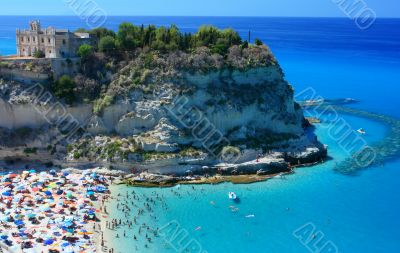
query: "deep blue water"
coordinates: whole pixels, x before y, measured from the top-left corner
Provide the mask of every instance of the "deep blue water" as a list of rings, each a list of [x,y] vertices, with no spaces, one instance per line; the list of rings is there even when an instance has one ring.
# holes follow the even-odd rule
[[[382,167],[365,170],[355,176],[342,175],[333,171],[334,164],[348,155],[331,139],[322,125],[317,130],[320,139],[329,145],[329,152],[334,159],[325,164],[310,168],[299,169],[285,180],[278,179],[251,185],[239,185],[223,184],[216,186],[198,186],[194,192],[190,186],[181,186],[182,197],[178,198],[168,189],[136,189],[146,195],[154,191],[163,195],[169,207],[168,211],[161,209],[155,211],[160,220],[153,224],[158,227],[174,219],[209,252],[268,252],[275,253],[297,252],[311,252],[292,235],[294,230],[309,222],[316,226],[316,231],[324,233],[325,242],[331,240],[341,252],[357,253],[362,252],[400,252],[400,189],[399,185],[400,171],[400,160],[389,161]],[[252,38],[259,38],[269,45],[281,64],[288,80],[298,93],[310,86],[321,96],[327,98],[351,97],[361,101],[355,107],[400,118],[399,82],[400,78],[400,19],[379,19],[369,30],[361,31],[350,19],[264,18],[127,17],[109,17],[106,26],[115,29],[121,21],[149,24],[166,25],[174,22],[184,31],[193,32],[202,24],[212,24],[222,28],[232,27],[238,30],[243,37],[247,36],[248,30],[252,30]],[[30,17],[0,17],[0,53],[5,54],[15,54],[15,27],[26,28]],[[367,130],[366,140],[371,144],[385,135],[385,127],[375,122],[360,118],[344,115],[345,120],[355,129],[362,127]],[[41,19],[43,25],[74,29],[84,26],[84,22],[74,17],[34,17]],[[243,201],[236,205],[240,210],[234,213],[228,208],[231,204],[227,198],[227,191],[235,190]],[[118,252],[126,252],[135,242],[121,238],[114,241]],[[148,249],[140,248],[140,252],[174,252],[155,243]],[[243,218],[249,214],[255,214],[254,219]],[[203,227],[200,231],[194,231],[197,226]],[[210,201],[215,201],[216,206],[210,205]],[[120,192],[128,189],[119,187]]]

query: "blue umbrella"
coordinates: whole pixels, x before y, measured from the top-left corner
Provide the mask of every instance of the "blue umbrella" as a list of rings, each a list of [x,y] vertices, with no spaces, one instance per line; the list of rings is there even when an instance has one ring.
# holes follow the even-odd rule
[[[11,192],[7,191],[5,192],[3,192],[2,195],[5,196],[11,196]]]
[[[55,193],[58,195],[59,195],[63,194],[63,190],[59,190]]]
[[[63,247],[67,247],[71,245],[70,243],[66,242],[65,242],[60,245]]]
[[[23,225],[25,223],[21,220],[18,220],[14,221],[14,224],[18,226],[21,225]]]
[[[44,193],[48,196],[51,196],[53,194],[49,191],[47,191]]]
[[[5,240],[9,237],[6,235],[2,235],[1,234],[0,239]]]
[[[54,243],[54,240],[52,239],[48,239],[44,241],[45,246],[46,245],[50,245]]]
[[[97,186],[96,189],[97,192],[103,192],[107,190],[108,189],[102,186]]]
[[[95,194],[94,193],[93,191],[89,191],[88,190],[87,195],[91,196]]]
[[[73,226],[73,223],[69,221],[65,222],[64,222],[63,226],[68,228],[69,227]]]

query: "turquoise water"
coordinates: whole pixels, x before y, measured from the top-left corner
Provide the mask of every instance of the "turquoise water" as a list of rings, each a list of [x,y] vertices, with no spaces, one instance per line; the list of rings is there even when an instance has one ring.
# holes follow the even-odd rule
[[[397,180],[393,180],[393,176],[399,174],[395,163],[389,163],[379,168],[372,168],[363,172],[357,176],[346,176],[333,171],[334,164],[348,156],[327,134],[327,123],[318,126],[317,133],[321,140],[329,146],[330,154],[335,159],[314,167],[297,169],[295,174],[280,178],[275,178],[265,182],[247,185],[235,185],[228,183],[217,185],[186,186],[163,189],[147,189],[119,186],[113,188],[114,192],[122,192],[122,196],[133,189],[139,194],[150,196],[155,192],[161,196],[168,209],[163,209],[160,201],[155,207],[153,212],[146,212],[141,219],[154,229],[162,227],[170,222],[177,222],[180,226],[179,231],[187,231],[186,241],[192,238],[201,245],[202,249],[209,252],[310,252],[292,233],[304,224],[311,223],[315,226],[315,233],[320,230],[324,235],[321,245],[329,241],[333,242],[340,252],[395,252],[400,246],[397,229],[400,222],[398,217],[399,209],[397,203],[400,190],[397,186]],[[167,233],[162,233],[146,248],[132,240],[120,239],[113,239],[113,245],[118,252],[129,252],[123,249],[138,247],[138,252],[177,252],[167,242],[174,244],[182,237],[170,240],[175,231],[167,229]],[[375,122],[352,116],[341,115],[351,125],[362,125],[377,134],[366,136],[367,143],[372,143],[384,137],[385,127]],[[237,204],[229,200],[227,195],[228,191],[236,191],[241,201]],[[114,215],[121,217],[123,213],[115,211]],[[150,213],[158,217],[157,221],[150,217]],[[233,213],[231,206],[239,209]],[[254,218],[246,218],[247,215],[254,215]],[[122,234],[123,227],[118,233]],[[200,226],[202,230],[195,230]],[[195,250],[187,252],[199,252]]]
[[[400,252],[400,216],[399,159],[388,161],[382,166],[370,168],[353,175],[343,175],[334,171],[335,164],[350,155],[339,147],[327,133],[323,124],[316,129],[320,140],[329,145],[329,154],[333,159],[316,167],[296,169],[296,174],[251,185],[237,185],[227,184],[194,186],[195,190],[190,186],[168,189],[133,189],[142,196],[137,205],[143,207],[144,196],[158,194],[163,200],[152,206],[152,213],[146,212],[137,220],[139,224],[145,223],[156,230],[173,220],[180,224],[179,232],[187,232],[186,242],[193,238],[206,252],[265,252],[276,253],[297,252],[337,252],[321,245],[335,245],[339,252],[357,253],[361,252],[384,253]],[[288,80],[294,87],[297,93],[308,87],[312,87],[318,95],[327,98],[353,97],[361,102],[350,106],[400,118],[399,82],[400,78],[400,20],[379,20],[370,30],[359,31],[352,21],[347,19],[250,18],[139,17],[110,17],[106,25],[111,28],[116,28],[116,24],[123,20],[147,23],[166,24],[175,23],[186,31],[194,31],[201,23],[210,23],[222,27],[235,27],[244,36],[251,30],[254,37],[259,37],[268,43],[282,66]],[[117,252],[200,252],[195,249],[187,251],[181,247],[174,248],[168,245],[172,232],[161,234],[150,243],[145,241],[145,234],[139,235],[136,227],[134,232],[128,231],[128,238],[122,238],[124,227],[113,233],[112,242]],[[7,55],[14,52],[15,26],[23,27],[31,17],[0,17],[0,51]],[[370,144],[384,138],[386,127],[370,120],[341,114],[354,130],[363,127],[367,132],[365,138]],[[67,23],[71,29],[83,26],[77,18],[42,17],[44,23],[62,27]],[[295,230],[308,223],[312,223],[316,230],[299,230],[308,235],[315,234],[315,238],[305,245],[292,234]],[[227,193],[234,190],[242,201],[238,204],[229,202]],[[133,188],[114,186],[114,192],[131,192]],[[123,214],[114,207],[113,215],[123,218]],[[139,242],[132,239],[133,233],[139,237]],[[254,213],[253,219],[244,217]],[[116,232],[121,238],[115,239]],[[325,236],[319,241],[322,232]],[[215,206],[209,203],[214,200]]]

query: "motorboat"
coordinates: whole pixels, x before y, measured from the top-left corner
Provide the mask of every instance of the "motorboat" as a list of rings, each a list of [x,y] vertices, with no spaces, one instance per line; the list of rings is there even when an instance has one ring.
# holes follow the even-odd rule
[[[228,193],[229,199],[234,200],[238,199],[237,198],[237,196],[234,192],[230,192]]]
[[[362,128],[361,128],[357,130],[357,132],[363,135],[367,134],[366,133],[366,131]]]

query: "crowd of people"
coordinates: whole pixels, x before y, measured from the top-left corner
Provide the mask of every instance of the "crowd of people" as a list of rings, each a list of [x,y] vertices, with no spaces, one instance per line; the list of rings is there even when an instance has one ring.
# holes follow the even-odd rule
[[[95,208],[108,196],[109,178],[86,171],[78,174],[52,170],[39,172],[33,169],[17,173],[10,173],[0,176],[0,248],[9,252],[49,253],[64,252],[96,252],[97,246],[95,241],[99,239],[100,217],[100,210]]]

